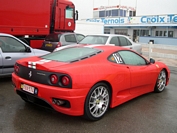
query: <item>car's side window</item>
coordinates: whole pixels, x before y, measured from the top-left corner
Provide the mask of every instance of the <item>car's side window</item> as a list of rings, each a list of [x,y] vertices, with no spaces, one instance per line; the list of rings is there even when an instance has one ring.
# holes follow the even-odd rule
[[[80,34],[76,34],[76,37],[78,42],[82,40],[85,36]]]
[[[138,65],[136,66],[141,65],[146,65],[147,64],[146,60],[137,54],[131,51],[120,51],[118,52],[121,57],[123,60],[125,64],[130,65]]]
[[[26,48],[22,43],[15,39],[11,37],[7,37],[1,36],[0,38],[1,46],[0,46],[2,50],[2,52],[25,52]]]
[[[5,42],[4,41],[0,39],[0,46],[1,50],[2,48],[5,44]]]
[[[130,46],[133,44],[127,39],[126,38],[127,42],[127,45]]]
[[[119,39],[120,41],[120,45],[123,46],[128,46],[127,39],[125,37],[121,37],[120,35]]]
[[[117,37],[112,37],[110,41],[110,44],[115,44],[115,46],[119,46],[119,44],[120,46],[119,41]]]
[[[115,53],[111,54],[108,58],[108,59],[111,63],[112,62],[119,64],[123,64],[124,63],[119,54],[118,53]]]
[[[74,34],[67,34],[69,35],[64,35],[65,41],[68,42],[73,42],[77,43],[77,42],[76,38]]]

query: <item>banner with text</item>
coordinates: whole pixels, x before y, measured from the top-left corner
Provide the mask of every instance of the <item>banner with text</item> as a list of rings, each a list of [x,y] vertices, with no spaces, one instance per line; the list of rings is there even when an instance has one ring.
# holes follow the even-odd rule
[[[87,22],[100,22],[105,24],[106,25],[112,25],[116,24],[114,25],[121,24],[151,24],[158,23],[162,24],[169,23],[176,23],[177,25],[177,15],[173,14],[169,14],[167,15],[160,15],[150,16],[146,16],[130,17],[122,17],[112,18],[108,17],[106,18],[98,18],[86,19]]]

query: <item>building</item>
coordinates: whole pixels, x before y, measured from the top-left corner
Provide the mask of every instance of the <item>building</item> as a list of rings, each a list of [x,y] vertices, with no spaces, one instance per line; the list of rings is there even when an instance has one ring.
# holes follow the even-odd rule
[[[136,16],[136,11],[134,8],[125,6],[110,6],[106,7],[94,8],[93,13],[93,18],[86,19],[83,21],[92,22],[97,22],[104,23],[104,33],[107,34],[121,34],[129,36],[133,41],[137,41],[141,43],[147,43],[151,41],[152,42],[156,44],[160,44],[177,45],[177,14],[165,14],[159,15],[161,14],[154,15],[150,15]]]
[[[99,8],[93,8],[93,18],[109,17],[121,17],[132,16],[136,16],[136,12],[135,8],[126,6],[121,6],[117,5],[115,6],[102,6]]]

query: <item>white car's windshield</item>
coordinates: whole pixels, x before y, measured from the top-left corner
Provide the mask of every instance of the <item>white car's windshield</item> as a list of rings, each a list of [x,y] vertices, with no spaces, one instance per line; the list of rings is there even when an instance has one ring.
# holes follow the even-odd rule
[[[109,36],[105,36],[93,35],[89,35],[87,36],[82,40],[78,43],[80,44],[106,44],[108,37]]]

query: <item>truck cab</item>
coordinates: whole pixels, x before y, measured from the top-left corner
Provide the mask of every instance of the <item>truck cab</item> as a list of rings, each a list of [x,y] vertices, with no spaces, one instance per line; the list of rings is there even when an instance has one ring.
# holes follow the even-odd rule
[[[65,0],[26,0],[16,0],[14,1],[10,0],[6,0],[4,1],[0,1],[0,19],[1,17],[0,26],[0,31],[3,33],[7,33],[15,36],[27,43],[32,47],[35,48],[40,48],[45,37],[49,34],[55,32],[74,32],[75,28],[75,16],[78,14],[75,14],[75,6],[71,1]]]
[[[52,10],[51,17],[51,32],[63,31],[72,32],[75,30],[75,8],[74,4],[70,1],[64,0],[60,1],[62,0],[51,0],[51,12]]]

